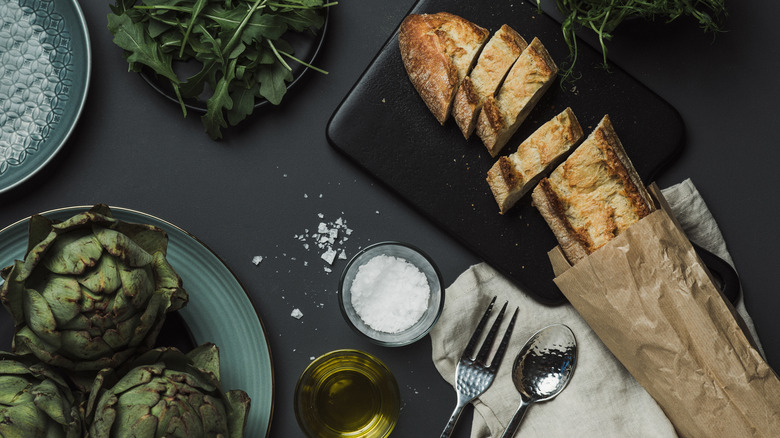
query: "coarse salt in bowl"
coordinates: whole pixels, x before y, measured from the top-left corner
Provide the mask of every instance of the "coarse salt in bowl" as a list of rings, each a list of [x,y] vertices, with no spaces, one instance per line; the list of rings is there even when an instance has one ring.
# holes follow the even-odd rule
[[[425,253],[411,245],[399,242],[381,242],[362,249],[351,259],[341,276],[339,287],[340,304],[342,313],[349,325],[356,331],[377,344],[385,346],[404,346],[423,338],[432,328],[440,316],[444,302],[441,274],[431,259]]]

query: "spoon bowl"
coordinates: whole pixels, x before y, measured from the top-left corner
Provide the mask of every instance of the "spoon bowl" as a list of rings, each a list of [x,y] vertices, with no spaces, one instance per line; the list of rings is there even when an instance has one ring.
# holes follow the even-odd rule
[[[555,397],[566,387],[573,373],[576,363],[576,340],[570,328],[562,324],[554,324],[540,330],[532,336],[518,354],[515,360],[512,371],[512,378],[515,386],[521,395],[522,402],[501,438],[510,438],[514,435],[523,419],[527,408],[533,403],[546,401]]]

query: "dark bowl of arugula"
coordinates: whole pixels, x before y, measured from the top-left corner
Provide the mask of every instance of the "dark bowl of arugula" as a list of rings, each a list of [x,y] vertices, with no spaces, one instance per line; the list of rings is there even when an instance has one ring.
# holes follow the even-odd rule
[[[269,104],[278,105],[286,93],[309,69],[328,74],[312,64],[321,50],[326,31],[330,7],[337,3],[320,0],[240,0],[227,4],[222,0],[116,0],[108,17],[108,27],[114,36],[114,43],[123,49],[131,70],[136,72],[159,93],[180,106],[185,117],[188,110],[199,113],[207,134],[214,139],[222,138],[221,129],[236,125],[252,113],[254,109]]]

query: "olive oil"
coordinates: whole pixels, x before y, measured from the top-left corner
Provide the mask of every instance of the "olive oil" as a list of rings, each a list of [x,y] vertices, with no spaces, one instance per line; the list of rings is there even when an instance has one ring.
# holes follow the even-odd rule
[[[302,374],[296,387],[295,400],[295,413],[301,428],[308,437],[317,438],[340,438],[344,437],[377,438],[387,437],[395,426],[400,410],[400,396],[397,384],[392,374],[381,361],[366,353],[355,350],[336,350],[318,358],[310,364]]]
[[[315,407],[323,423],[329,428],[338,433],[350,433],[364,429],[377,420],[376,416],[381,416],[381,401],[378,389],[365,374],[354,370],[344,370],[333,373],[325,378],[316,394]]]

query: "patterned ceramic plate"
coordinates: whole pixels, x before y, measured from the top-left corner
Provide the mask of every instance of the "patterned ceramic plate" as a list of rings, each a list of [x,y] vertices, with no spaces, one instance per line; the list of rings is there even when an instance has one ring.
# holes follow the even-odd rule
[[[221,376],[224,389],[244,389],[252,400],[248,418],[245,437],[268,437],[273,407],[274,381],[271,355],[265,330],[253,304],[244,288],[220,258],[192,235],[173,224],[141,212],[111,206],[113,216],[123,221],[150,224],[162,228],[169,236],[167,259],[181,277],[190,299],[187,305],[179,311],[196,345],[211,341],[219,347],[221,362]],[[0,267],[10,266],[17,259],[23,259],[27,246],[28,228],[28,218],[0,230]],[[91,207],[83,206],[58,209],[41,214],[53,220],[64,220]],[[7,322],[11,319],[4,310],[0,310],[0,335],[5,339],[13,336],[13,324]]]
[[[81,10],[75,0],[0,0],[0,193],[17,186],[47,164],[61,148],[71,133],[81,113],[87,92],[91,67],[91,55],[87,27]]]

